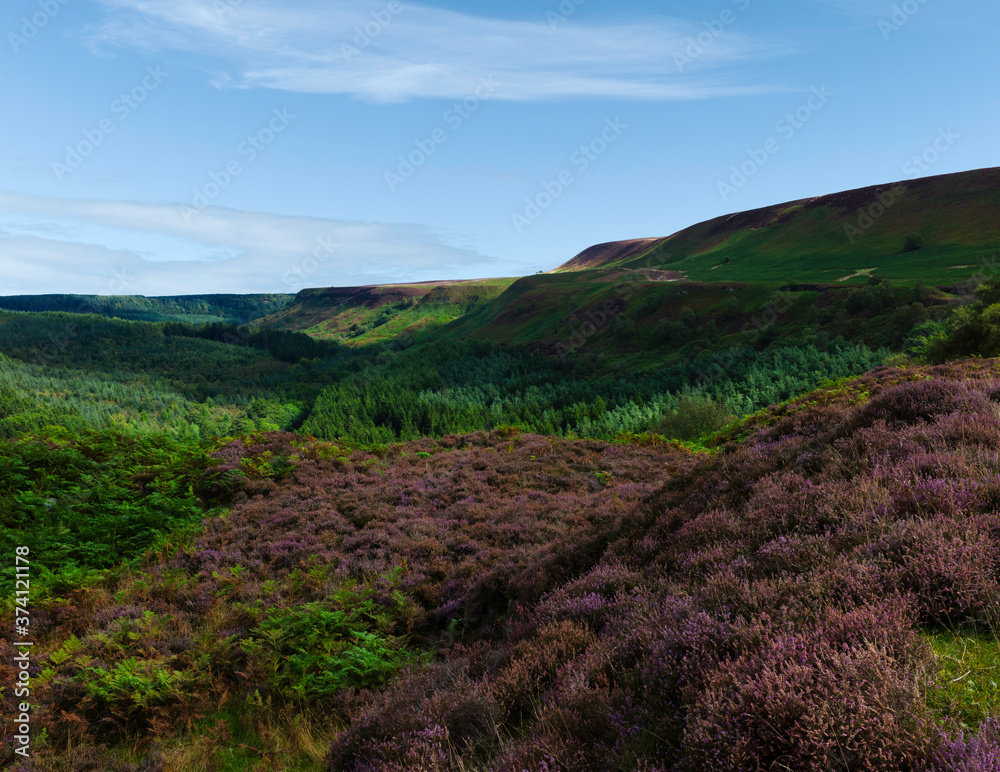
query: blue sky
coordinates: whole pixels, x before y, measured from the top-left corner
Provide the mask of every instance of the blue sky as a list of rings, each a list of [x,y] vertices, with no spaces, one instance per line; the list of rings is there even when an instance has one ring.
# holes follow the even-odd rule
[[[657,3],[634,0],[512,0],[502,3],[278,0],[7,0],[0,15],[0,100],[7,116],[0,138],[0,293],[190,294],[212,292],[294,292],[305,287],[522,275],[553,268],[592,243],[663,235],[720,214],[872,184],[997,165],[1000,8],[995,0],[727,0]]]

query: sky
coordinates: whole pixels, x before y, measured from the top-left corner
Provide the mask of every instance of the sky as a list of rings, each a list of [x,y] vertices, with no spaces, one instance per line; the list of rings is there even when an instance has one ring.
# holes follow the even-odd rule
[[[6,0],[0,12],[0,102],[7,117],[0,132],[0,295],[54,293],[158,295],[297,291],[309,287],[515,276],[551,270],[592,244],[620,239],[661,237],[718,215],[874,184],[996,166],[1000,117],[1000,5],[994,0],[676,0],[509,0],[505,2],[360,0]]]

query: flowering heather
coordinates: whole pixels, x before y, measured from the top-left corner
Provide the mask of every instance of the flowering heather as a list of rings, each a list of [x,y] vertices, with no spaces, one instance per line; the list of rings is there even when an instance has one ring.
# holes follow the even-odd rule
[[[137,574],[77,599],[88,609],[86,625],[56,604],[45,610],[42,720],[56,744],[87,731],[94,743],[174,731],[226,703],[322,710],[332,734],[325,768],[345,772],[384,770],[751,772],[774,769],[799,772],[996,770],[1000,743],[994,718],[975,730],[933,697],[949,686],[931,644],[937,634],[995,636],[1000,626],[1000,369],[995,361],[974,361],[931,368],[881,369],[755,415],[718,439],[713,453],[696,455],[674,448],[481,433],[415,442],[378,452],[350,451],[281,433],[226,445],[202,487],[233,498],[229,514],[208,519],[199,535],[161,545]]]
[[[991,772],[1000,768],[1000,721],[993,719],[983,724],[976,735],[968,736],[961,731],[956,739],[946,740],[927,765],[920,772]]]
[[[756,416],[721,442],[717,457],[679,471],[622,524],[599,563],[511,617],[506,638],[493,638],[503,657],[483,666],[478,683],[504,716],[495,750],[461,756],[466,767],[500,770],[810,770],[995,769],[993,730],[959,736],[949,717],[932,713],[924,698],[938,688],[935,661],[921,631],[938,625],[989,631],[1000,621],[1000,517],[997,513],[1000,423],[993,398],[1000,373],[994,363],[975,362],[920,370],[884,369]],[[368,725],[354,724],[335,742],[329,769],[362,769],[337,749],[364,748]],[[393,722],[380,705],[403,705],[413,683],[388,687],[368,708]]]
[[[97,591],[86,625],[66,618],[65,608],[86,607],[84,589],[65,607],[58,603],[36,617],[52,651],[43,687],[48,698],[39,713],[57,743],[79,743],[81,731],[96,743],[167,730],[232,699],[320,700],[336,711],[336,689],[378,684],[427,660],[421,650],[448,640],[502,637],[514,609],[531,608],[544,596],[593,568],[632,511],[676,470],[700,464],[694,454],[669,446],[631,447],[600,442],[482,434],[416,442],[378,452],[348,451],[277,432],[227,444],[216,453],[219,463],[200,484],[212,498],[233,492],[231,511],[206,520],[198,536],[165,545],[148,558],[146,567],[113,593]],[[391,740],[403,749],[392,757],[407,770],[418,762],[433,769],[447,743],[471,743],[484,729],[460,725],[467,710],[441,705],[440,730],[420,723],[410,734]],[[471,701],[501,721],[501,708],[470,686]],[[60,715],[76,716],[77,724],[55,720]],[[495,739],[495,722],[490,718],[488,738]]]

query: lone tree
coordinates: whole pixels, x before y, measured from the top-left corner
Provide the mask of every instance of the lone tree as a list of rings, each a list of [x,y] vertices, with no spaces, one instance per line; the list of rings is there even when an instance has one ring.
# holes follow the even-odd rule
[[[903,251],[905,253],[916,251],[922,248],[924,244],[924,240],[921,234],[915,232],[907,235],[904,240]]]

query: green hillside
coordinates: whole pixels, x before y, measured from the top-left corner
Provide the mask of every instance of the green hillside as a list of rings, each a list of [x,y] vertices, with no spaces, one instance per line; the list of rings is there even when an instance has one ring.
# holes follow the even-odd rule
[[[623,257],[615,246],[634,242],[619,242],[592,248],[557,269],[563,271],[610,266],[675,270],[690,280],[705,282],[753,282],[863,283],[868,275],[878,274],[901,284],[950,285],[980,270],[1000,251],[1000,167],[870,187],[723,216],[693,226],[662,240],[649,240],[644,251],[626,250]]]
[[[576,359],[599,371],[625,367],[634,372],[656,369],[671,363],[743,347],[760,350],[772,345],[814,344],[822,348],[839,339],[876,348],[905,349],[918,328],[944,320],[955,305],[968,298],[962,286],[947,292],[934,288],[909,287],[891,282],[844,286],[814,285],[770,286],[760,283],[722,283],[655,281],[638,272],[606,269],[532,276],[518,280],[498,298],[426,336],[433,342],[479,340],[504,345],[524,345],[539,353],[564,359]]]
[[[259,321],[256,325],[266,329],[302,331],[319,338],[335,338],[351,345],[363,345],[432,330],[479,308],[498,297],[515,279],[488,279],[472,281],[453,281],[302,290],[287,308]]]
[[[647,238],[594,245],[552,272],[519,279],[304,290],[287,309],[257,323],[266,328],[303,331],[316,337],[334,337],[357,347],[407,336],[438,343],[475,340],[504,345],[525,345],[544,355],[578,358],[601,373],[618,365],[644,371],[707,353],[745,346],[759,350],[773,344],[825,346],[836,339],[900,351],[922,338],[927,325],[940,324],[980,279],[996,274],[995,256],[1000,250],[1000,169],[987,169],[849,191],[721,217],[690,227],[666,239]]]

